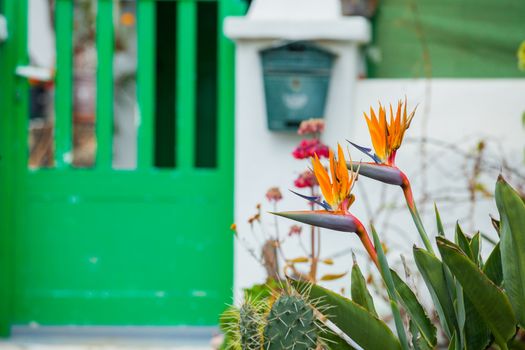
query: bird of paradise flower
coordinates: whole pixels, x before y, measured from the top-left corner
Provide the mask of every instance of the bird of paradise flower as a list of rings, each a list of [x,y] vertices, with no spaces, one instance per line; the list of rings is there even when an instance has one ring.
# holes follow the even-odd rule
[[[407,101],[399,101],[395,112],[390,104],[390,117],[387,121],[387,110],[380,104],[377,114],[371,106],[370,111],[370,116],[364,113],[372,143],[373,149],[360,146],[350,141],[351,144],[371,158],[375,162],[360,162],[347,164],[349,170],[354,170],[358,168],[361,175],[392,185],[397,185],[402,188],[408,208],[412,216],[414,222],[423,242],[428,251],[433,252],[433,248],[427,235],[415,203],[410,183],[406,175],[396,166],[395,161],[398,149],[401,147],[406,130],[409,128],[416,111],[417,106],[409,114],[407,111]]]
[[[358,175],[358,170],[348,169],[342,148],[338,144],[337,158],[331,149],[329,153],[329,173],[324,167],[316,154],[312,159],[312,165],[314,174],[319,184],[323,196],[307,196],[297,193],[296,194],[322,207],[322,210],[299,211],[278,212],[273,214],[314,226],[345,232],[353,232],[357,234],[365,249],[374,263],[378,266],[378,260],[376,251],[363,224],[353,215],[349,211],[350,207],[356,198],[351,192]]]

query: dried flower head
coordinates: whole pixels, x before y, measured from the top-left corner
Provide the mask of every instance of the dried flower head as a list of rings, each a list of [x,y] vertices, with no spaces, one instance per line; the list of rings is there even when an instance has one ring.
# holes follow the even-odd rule
[[[269,189],[266,194],[266,198],[271,202],[277,202],[281,200],[282,198],[282,194],[278,187],[273,187]]]
[[[302,226],[296,225],[292,225],[290,228],[288,235],[289,236],[297,235],[299,236],[302,232]]]
[[[252,216],[248,219],[248,223],[252,226],[255,221],[260,221],[260,214],[258,213]]]

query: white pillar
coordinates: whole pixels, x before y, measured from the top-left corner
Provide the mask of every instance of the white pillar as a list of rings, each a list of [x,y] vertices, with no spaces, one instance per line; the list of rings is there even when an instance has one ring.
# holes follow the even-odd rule
[[[236,41],[236,73],[235,112],[236,121],[235,152],[235,219],[240,233],[245,235],[251,231],[245,220],[253,214],[256,203],[263,202],[263,210],[272,210],[269,206],[264,207],[264,194],[270,186],[279,186],[286,198],[281,209],[305,208],[304,200],[292,197],[286,189],[293,188],[293,181],[299,172],[306,170],[307,163],[292,159],[291,152],[301,138],[293,133],[268,131],[262,72],[259,52],[280,42],[290,40],[304,40],[311,41],[336,55],[329,88],[325,112],[326,130],[323,137],[324,141],[332,146],[347,139],[355,122],[353,118],[355,89],[360,67],[359,46],[370,40],[370,26],[367,20],[361,17],[343,17],[340,12],[340,0],[255,0],[246,17],[227,17],[224,26],[225,35]],[[264,272],[238,243],[235,250],[235,280],[236,290],[264,280]],[[283,223],[282,234],[286,234],[286,228],[292,223]],[[272,221],[268,216],[268,225],[271,230]],[[293,252],[295,247],[286,247]]]

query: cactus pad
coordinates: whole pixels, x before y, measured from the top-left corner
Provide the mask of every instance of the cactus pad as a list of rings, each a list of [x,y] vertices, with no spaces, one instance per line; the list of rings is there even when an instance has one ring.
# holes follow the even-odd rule
[[[318,338],[318,328],[317,321],[312,308],[307,302],[300,297],[289,295],[284,295],[275,301],[267,317],[267,324],[264,330],[264,350],[313,350],[317,348]]]
[[[240,342],[242,350],[260,350],[262,345],[262,330],[261,332],[262,317],[260,313],[257,308],[253,305],[249,303],[244,303],[239,310],[239,322]]]

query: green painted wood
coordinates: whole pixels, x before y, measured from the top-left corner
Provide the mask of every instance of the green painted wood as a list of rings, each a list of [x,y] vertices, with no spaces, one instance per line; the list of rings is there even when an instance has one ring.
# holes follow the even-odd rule
[[[525,27],[522,22],[525,11],[525,0],[502,0],[498,1],[484,0],[384,0],[379,3],[378,11],[373,21],[373,41],[368,60],[369,75],[374,78],[422,78],[426,77],[445,78],[525,78],[525,72],[519,70],[516,55],[519,46],[525,37]]]
[[[194,160],[195,152],[194,148],[195,140],[195,109],[196,59],[196,22],[197,18],[196,3],[193,1],[179,1],[177,4],[177,97],[176,141],[176,151],[177,167],[184,171],[191,170],[194,166]]]
[[[113,18],[113,0],[98,0],[96,28],[97,67],[96,90],[96,140],[97,144],[96,161],[96,166],[98,169],[111,167],[112,153],[113,115],[113,57],[114,41]]]
[[[155,115],[155,152],[154,166],[160,168],[171,168],[176,167],[177,163],[175,148],[176,140],[177,100],[176,88],[177,64],[176,46],[177,29],[177,6],[176,2],[163,1],[156,3],[156,36],[157,42],[163,45],[156,45],[156,77],[155,86],[156,90],[155,101],[156,108]]]
[[[73,100],[73,14],[74,2],[67,0],[58,0],[56,3],[55,22],[56,33],[57,67],[55,81],[56,85],[55,104],[55,163],[58,168],[68,167],[72,160],[72,122]]]
[[[159,169],[152,166],[147,147],[155,146],[153,135],[155,108],[152,103],[157,97],[152,69],[156,50],[155,43],[147,41],[155,27],[153,0],[139,0],[139,45],[138,99],[141,110],[141,126],[139,132],[139,165],[136,171],[116,171],[111,169],[112,79],[112,30],[110,22],[110,0],[99,0],[97,47],[99,54],[97,80],[97,136],[99,143],[96,169],[73,169],[65,162],[50,169],[27,170],[28,89],[25,80],[12,78],[15,65],[27,63],[25,30],[27,9],[24,1],[8,1],[17,28],[14,45],[3,46],[0,57],[0,74],[12,77],[5,80],[8,94],[0,90],[0,103],[6,101],[5,111],[12,111],[10,116],[0,115],[0,135],[0,194],[0,208],[12,209],[12,222],[0,220],[0,229],[9,228],[7,235],[0,234],[0,253],[16,251],[8,260],[0,255],[0,273],[4,276],[0,290],[0,311],[12,308],[12,312],[0,314],[0,332],[6,334],[10,324],[76,325],[215,325],[220,312],[231,299],[233,279],[233,239],[228,229],[233,217],[233,44],[220,34],[218,49],[218,168],[194,168],[195,104],[200,103],[195,93],[196,5],[189,1],[177,2],[180,11],[178,25],[178,86],[189,91],[177,93],[177,108],[183,119],[177,122],[177,154],[183,162],[180,167]],[[242,12],[236,0],[221,0],[217,33],[222,33],[223,16]],[[72,91],[63,87],[69,83],[57,70],[57,79],[63,79],[57,98],[62,107],[57,106],[57,113],[72,115],[65,106]],[[62,155],[67,155],[67,144],[62,137]],[[64,11],[70,0],[57,0]]]
[[[151,0],[138,1],[138,62],[137,83],[139,111],[140,121],[138,131],[137,153],[138,155],[137,167],[140,169],[146,169],[151,167],[153,163],[153,148],[155,140],[153,136],[155,109],[154,103],[155,99],[155,55],[156,49],[155,26],[156,18],[155,2]]]
[[[196,62],[197,62],[196,73],[196,101],[206,101],[206,103],[197,103],[195,113],[195,155],[194,166],[198,168],[215,168],[217,165],[217,155],[218,151],[217,142],[217,132],[218,110],[217,105],[218,91],[217,87],[218,81],[218,51],[219,33],[218,22],[219,18],[218,13],[218,2],[197,2],[197,10],[198,14],[197,23]]]
[[[219,44],[218,48],[219,52],[218,62],[219,66],[218,75],[218,108],[219,112],[218,125],[218,166],[222,171],[229,172],[234,170],[234,139],[235,125],[234,118],[235,114],[234,109],[235,80],[234,67],[234,43],[225,37],[221,28],[218,32],[219,34]],[[233,1],[219,1],[219,25],[222,26],[222,19],[228,16],[238,16],[243,15],[246,11],[246,3],[239,1],[231,0]],[[228,179],[228,187],[233,188],[233,176]]]
[[[16,29],[16,6],[14,2],[8,1],[0,4],[0,14],[4,15],[9,22],[10,40],[0,45],[0,78],[2,85],[0,92],[0,104],[2,108],[0,115],[0,212],[2,213],[0,223],[0,274],[1,278],[0,299],[0,337],[9,336],[12,316],[13,294],[13,237],[12,233],[14,212],[12,202],[15,175],[13,165],[14,156],[13,137],[13,125],[15,94],[15,77],[13,73],[16,66],[16,46],[18,42],[17,38],[19,33]]]

